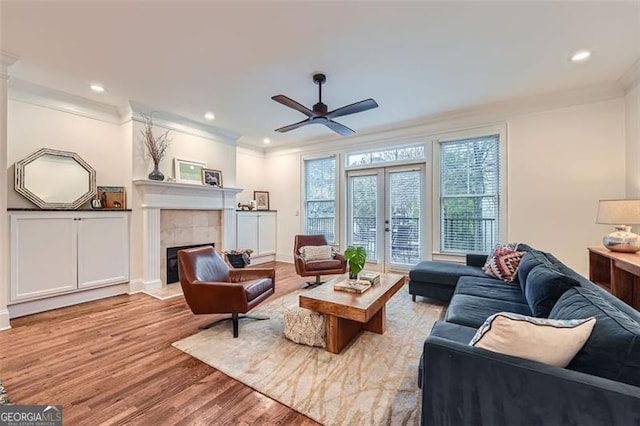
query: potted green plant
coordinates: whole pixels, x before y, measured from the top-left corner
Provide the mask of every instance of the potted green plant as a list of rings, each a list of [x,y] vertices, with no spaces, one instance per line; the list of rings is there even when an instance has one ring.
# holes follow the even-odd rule
[[[344,256],[348,264],[349,268],[349,275],[350,279],[356,279],[359,273],[364,267],[366,259],[366,252],[364,248],[360,247],[348,246],[345,251]]]

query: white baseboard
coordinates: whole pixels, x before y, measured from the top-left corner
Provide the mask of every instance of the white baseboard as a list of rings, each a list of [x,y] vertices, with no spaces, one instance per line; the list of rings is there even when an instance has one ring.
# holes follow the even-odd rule
[[[129,283],[129,289],[128,293],[131,294],[139,293],[144,291],[144,287],[143,280],[141,279],[134,279],[136,280],[131,280]]]
[[[9,310],[5,309],[0,311],[0,331],[9,329],[11,328],[10,321],[10,315]]]
[[[13,304],[7,307],[10,318],[14,318],[64,307],[128,293],[129,283],[121,283],[123,284],[114,285],[56,296]]]
[[[276,256],[276,261],[290,263],[294,263],[293,254],[289,254],[279,253]]]
[[[161,280],[152,280],[150,281],[144,281],[142,282],[143,286],[143,291],[145,292],[162,289],[163,285]]]

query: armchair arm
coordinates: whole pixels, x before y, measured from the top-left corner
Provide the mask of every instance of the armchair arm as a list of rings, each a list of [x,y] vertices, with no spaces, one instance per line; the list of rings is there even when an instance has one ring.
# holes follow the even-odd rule
[[[234,283],[256,279],[265,278],[271,278],[274,283],[275,288],[275,269],[271,268],[247,268],[245,269],[233,269],[229,271],[229,277],[230,281]]]
[[[240,311],[245,310],[248,303],[246,292],[243,286],[235,283],[225,282],[212,282],[194,281],[191,285],[191,296],[188,301],[193,312],[197,314],[202,313],[206,314],[214,312],[230,312],[231,305]]]
[[[640,423],[640,388],[591,375],[496,353],[434,336],[430,336],[424,343],[424,367],[421,423],[429,425],[520,425],[529,426],[545,424],[582,425],[627,425]]]

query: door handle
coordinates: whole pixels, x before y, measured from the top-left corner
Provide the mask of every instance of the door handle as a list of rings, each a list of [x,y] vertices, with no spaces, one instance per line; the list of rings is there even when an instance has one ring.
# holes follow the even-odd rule
[[[385,230],[384,228],[385,232],[389,232],[390,230],[390,228],[385,228]]]

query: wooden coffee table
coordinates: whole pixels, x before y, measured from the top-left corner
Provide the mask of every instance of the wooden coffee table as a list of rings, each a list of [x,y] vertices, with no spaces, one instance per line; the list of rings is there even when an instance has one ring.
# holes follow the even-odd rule
[[[385,304],[405,283],[405,276],[398,274],[384,274],[380,275],[380,282],[374,285],[364,293],[358,294],[334,290],[333,285],[337,282],[348,278],[347,274],[339,276],[318,287],[305,292],[299,296],[299,305],[304,308],[325,314],[327,331],[327,351],[338,354],[363,330],[381,334],[385,332]]]

